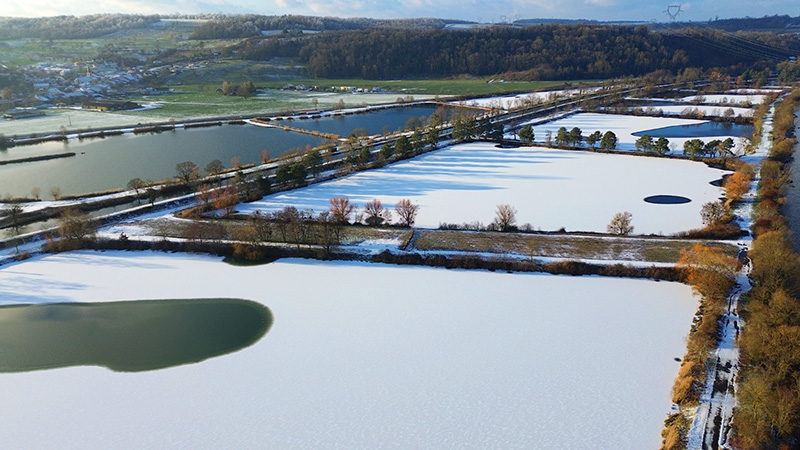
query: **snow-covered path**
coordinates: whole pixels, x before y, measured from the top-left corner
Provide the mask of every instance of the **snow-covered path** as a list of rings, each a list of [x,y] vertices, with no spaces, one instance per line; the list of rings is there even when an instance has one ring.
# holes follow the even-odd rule
[[[691,450],[729,448],[732,415],[736,404],[736,380],[738,376],[739,348],[735,345],[743,322],[738,313],[738,306],[741,295],[749,291],[751,286],[748,276],[751,269],[749,260],[740,273],[728,301],[728,306],[721,318],[721,337],[708,373],[703,393],[689,435],[687,448]],[[747,251],[744,246],[741,251]]]
[[[740,258],[745,262],[737,277],[737,282],[729,297],[726,312],[720,317],[721,336],[718,346],[709,359],[714,362],[708,369],[706,383],[688,437],[687,450],[731,449],[730,441],[731,423],[736,402],[739,353],[736,341],[744,323],[739,314],[739,298],[752,288],[749,277],[752,267],[746,255],[752,241],[752,235],[739,240]],[[755,166],[756,174],[748,192],[743,198],[748,199],[755,198],[760,178],[760,162],[769,155],[772,141],[766,137],[771,136],[775,105],[774,103],[763,121],[761,141],[753,153],[740,159]],[[742,228],[749,230],[753,219],[753,203],[745,200],[736,210],[737,221]]]

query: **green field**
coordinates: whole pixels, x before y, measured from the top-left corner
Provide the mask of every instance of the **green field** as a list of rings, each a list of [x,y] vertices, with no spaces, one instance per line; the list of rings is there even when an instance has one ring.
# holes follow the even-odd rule
[[[188,40],[196,22],[179,21],[149,28],[123,31],[92,39],[21,39],[0,41],[0,63],[10,66],[23,66],[46,62],[72,67],[74,63],[100,64],[105,56],[115,61],[115,55],[123,56],[128,64],[166,65],[175,63],[175,73],[144,81],[144,85],[128,85],[127,89],[134,91],[149,84],[169,87],[174,93],[155,96],[133,95],[128,99],[151,108],[136,111],[94,112],[62,108],[47,108],[45,116],[17,121],[0,121],[0,134],[11,136],[59,132],[63,129],[73,132],[89,129],[131,126],[141,123],[180,121],[201,118],[293,113],[318,109],[331,109],[342,104],[347,108],[393,103],[399,99],[430,100],[437,97],[486,96],[587,85],[587,82],[499,82],[489,83],[490,79],[465,76],[449,79],[381,80],[339,79],[314,79],[303,75],[304,68],[299,58],[273,58],[268,61],[249,61],[226,55],[225,49],[240,40]],[[260,89],[254,96],[246,99],[216,93],[224,81],[237,82],[252,81]],[[334,92],[325,89],[338,87],[381,88],[380,93],[354,93],[338,90]],[[287,83],[321,86],[319,91],[281,90]]]
[[[163,29],[129,30],[124,32],[113,33],[102,37],[91,39],[55,39],[51,40],[35,39],[21,39],[0,41],[0,63],[12,66],[32,65],[41,62],[51,62],[68,64],[92,60],[103,52],[118,52],[143,58],[155,55],[166,49],[174,49],[178,51],[188,51],[205,52],[219,50],[236,43],[238,40],[214,40],[200,41],[187,39],[190,33],[186,30],[165,28]]]

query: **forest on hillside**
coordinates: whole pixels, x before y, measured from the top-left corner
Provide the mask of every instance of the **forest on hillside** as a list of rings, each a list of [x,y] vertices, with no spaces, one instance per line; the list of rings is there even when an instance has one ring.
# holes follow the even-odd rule
[[[132,29],[144,28],[161,20],[157,14],[148,16],[124,14],[98,14],[83,16],[62,16],[31,18],[22,18],[0,17],[0,40],[28,38],[43,39],[79,39],[99,37],[114,32]]]
[[[551,24],[524,28],[500,26],[469,30],[424,29],[416,30],[390,28],[320,33],[312,35],[287,33],[276,36],[249,39],[232,49],[245,59],[266,60],[278,56],[300,56],[311,76],[327,78],[389,79],[415,77],[446,77],[462,75],[489,76],[501,74],[508,78],[534,80],[567,80],[641,75],[658,70],[678,71],[687,67],[710,68],[714,67],[735,68],[738,72],[769,67],[800,53],[800,37],[795,35],[776,35],[772,33],[729,33],[706,29],[686,29],[667,33],[655,32],[646,26],[576,25]]]
[[[323,78],[399,79],[406,78],[442,78],[462,76],[496,76],[511,80],[561,80],[602,79],[625,76],[640,76],[656,71],[666,71],[675,74],[688,68],[713,69],[736,76],[749,71],[777,70],[790,76],[797,71],[797,67],[784,67],[791,59],[800,55],[800,33],[726,32],[710,26],[660,29],[649,25],[614,25],[594,23],[547,23],[524,27],[512,25],[477,26],[473,28],[451,29],[447,26],[458,21],[424,18],[402,19],[345,18],[304,16],[210,15],[200,17],[189,40],[235,39],[239,42],[221,51],[223,56],[254,61],[267,61],[276,57],[294,58],[309,76]],[[186,17],[177,16],[103,14],[88,16],[65,16],[41,18],[0,18],[0,39],[67,39],[90,38],[126,30],[153,28],[161,19]],[[718,22],[734,28],[742,26],[794,26],[795,20],[787,15],[755,19],[732,19]],[[208,58],[213,54],[199,43],[194,51],[178,53],[173,49],[164,49],[153,61],[178,61],[189,58]],[[103,54],[100,59],[114,61],[121,55]]]
[[[318,31],[334,31],[396,28],[397,29],[440,29],[451,23],[459,23],[459,21],[450,21],[441,19],[425,18],[393,19],[347,18],[287,15],[279,16],[239,15],[203,23],[192,32],[191,39],[221,39],[244,38],[260,36],[262,31],[290,31],[295,30]]]

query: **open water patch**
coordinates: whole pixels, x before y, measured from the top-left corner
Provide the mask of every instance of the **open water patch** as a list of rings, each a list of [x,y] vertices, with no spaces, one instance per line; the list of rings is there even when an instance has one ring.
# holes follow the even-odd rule
[[[682,196],[670,195],[652,195],[654,196],[649,196],[643,199],[645,202],[655,204],[685,204],[691,202],[691,199]]]
[[[0,372],[20,372],[76,366],[102,366],[118,372],[140,372],[199,362],[207,359],[236,351],[253,344],[266,334],[273,322],[272,312],[266,307],[253,301],[234,299],[195,299],[191,300],[158,300],[94,303],[17,305],[0,307]]]
[[[726,174],[719,178],[708,183],[712,185],[712,186],[719,187],[724,187],[725,182],[726,180],[730,175],[731,174]]]

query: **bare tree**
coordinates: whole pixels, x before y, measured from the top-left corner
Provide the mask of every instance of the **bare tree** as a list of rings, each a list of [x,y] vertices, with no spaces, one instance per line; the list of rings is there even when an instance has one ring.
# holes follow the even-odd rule
[[[209,175],[215,175],[225,170],[224,164],[218,159],[214,159],[206,165],[205,170]]]
[[[727,210],[721,201],[716,201],[712,202],[707,202],[702,206],[700,214],[704,225],[709,226],[719,224],[727,214]]]
[[[79,248],[87,240],[94,236],[96,227],[94,222],[89,215],[75,208],[69,208],[63,212],[58,221],[59,223],[58,232],[60,240],[57,248],[61,250],[71,250]]]
[[[633,232],[634,228],[632,224],[632,214],[628,211],[616,213],[607,227],[607,232],[611,234],[622,235],[628,235]]]
[[[500,231],[509,231],[515,229],[517,209],[508,204],[502,204],[497,206],[496,214],[494,223]]]
[[[190,161],[184,161],[176,164],[176,170],[177,178],[188,185],[192,181],[198,178],[199,174],[199,167],[194,163]]]
[[[34,198],[34,199],[39,200],[40,198],[41,193],[41,189],[38,187],[34,187],[33,189],[32,187],[31,193]]]
[[[412,227],[419,209],[419,205],[412,204],[409,199],[401,199],[395,206],[395,210],[399,218],[400,222],[403,226]]]
[[[23,226],[20,219],[23,212],[23,209],[21,205],[15,203],[10,206],[7,211],[8,216],[11,221],[11,228],[13,232],[13,235],[19,235],[21,230]],[[15,252],[19,254],[19,240],[14,238]]]
[[[357,207],[354,205],[350,204],[349,199],[343,196],[341,197],[335,197],[330,199],[330,210],[333,220],[338,223],[349,223],[351,215],[356,211]]]
[[[223,189],[221,188],[214,191],[214,206],[216,209],[223,210],[224,215],[230,215],[235,209],[235,207],[239,200],[238,191],[234,185],[231,185]]]
[[[365,221],[368,225],[377,226],[383,224],[384,222],[388,223],[391,219],[391,213],[388,209],[384,208],[381,202],[377,198],[365,203],[364,210],[366,216]]]
[[[144,181],[140,178],[132,178],[127,184],[127,189],[134,190],[137,200],[137,204],[140,200],[140,190],[146,186]]]
[[[50,193],[54,200],[58,200],[61,195],[61,188],[58,186],[54,186],[50,188]]]
[[[204,206],[208,206],[214,198],[214,194],[212,189],[209,184],[204,184],[199,188],[197,196],[202,202]]]
[[[330,211],[322,211],[316,218],[316,237],[319,244],[322,245],[326,252],[329,254],[333,247],[339,245],[341,241],[341,231],[343,227],[341,223],[336,221]]]
[[[23,208],[20,204],[14,203],[6,211],[11,222],[11,227],[14,233],[15,234],[19,234],[20,229],[22,226],[20,219],[23,212]]]

